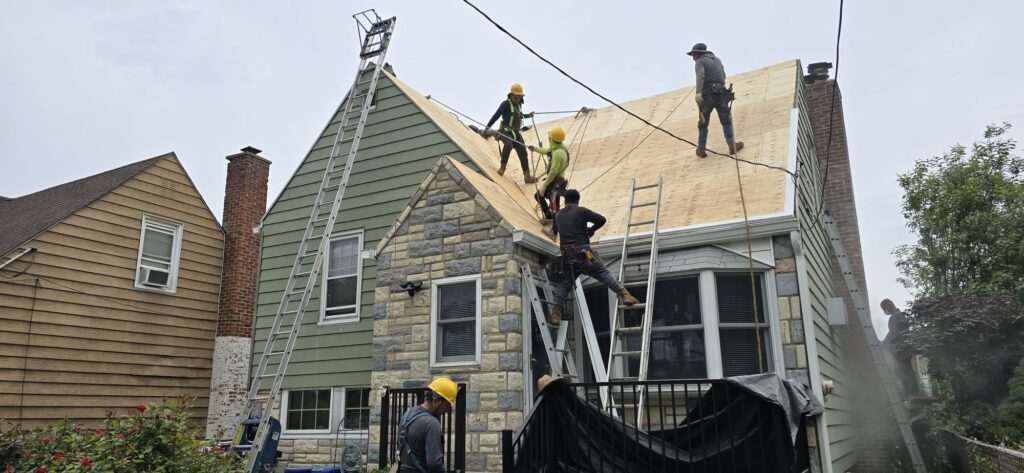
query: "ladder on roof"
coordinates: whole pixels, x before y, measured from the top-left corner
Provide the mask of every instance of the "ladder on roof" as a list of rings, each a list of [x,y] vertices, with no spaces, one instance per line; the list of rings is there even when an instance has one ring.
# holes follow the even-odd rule
[[[896,381],[893,371],[887,362],[871,322],[870,312],[867,304],[856,280],[840,236],[830,212],[826,210],[824,214],[824,225],[839,263],[841,271],[862,328],[868,342],[870,350],[881,377],[882,383],[908,451],[914,471],[918,473],[926,473],[926,468],[915,437],[908,414],[896,387]]]
[[[373,9],[352,15],[363,37],[360,49],[360,63],[344,104],[334,143],[301,241],[284,291],[257,368],[253,374],[244,409],[238,425],[252,417],[261,417],[260,423],[251,448],[246,456],[246,471],[254,473],[261,467],[258,460],[269,438],[270,414],[280,393],[286,369],[295,346],[303,318],[320,275],[329,241],[353,166],[395,25],[396,18],[381,19]],[[354,117],[357,121],[355,130],[346,135]],[[340,159],[346,144],[350,144],[343,164]],[[361,80],[370,67],[373,71],[368,80]]]
[[[616,298],[611,324],[612,335],[607,368],[612,380],[629,380],[646,381],[649,363],[658,256],[658,229],[663,179],[659,176],[657,183],[637,186],[636,178],[632,180],[630,201],[627,211],[626,225],[619,264],[618,280],[627,287],[637,287],[646,285],[646,297],[643,302],[632,306],[625,306]],[[647,393],[647,387],[642,387],[638,394],[636,416],[636,427],[641,429]],[[626,268],[635,266],[647,276],[643,279],[627,281]],[[641,309],[640,325],[629,325],[627,312],[634,313]],[[652,189],[655,194],[652,200],[637,202],[637,196],[650,194]],[[636,375],[631,374],[632,360],[639,358]],[[653,207],[653,216],[642,210],[634,215],[634,210]],[[643,228],[650,228],[649,235],[633,235]],[[635,344],[637,334],[640,338],[639,348]]]

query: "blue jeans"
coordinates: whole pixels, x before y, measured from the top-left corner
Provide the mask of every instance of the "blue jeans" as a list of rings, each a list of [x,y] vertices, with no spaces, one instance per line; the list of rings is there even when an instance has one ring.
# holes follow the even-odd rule
[[[734,138],[730,107],[728,101],[727,95],[723,92],[711,92],[702,95],[703,101],[699,108],[698,132],[698,147],[705,148],[708,135],[708,125],[712,111],[716,111],[720,120],[727,143],[733,143]]]

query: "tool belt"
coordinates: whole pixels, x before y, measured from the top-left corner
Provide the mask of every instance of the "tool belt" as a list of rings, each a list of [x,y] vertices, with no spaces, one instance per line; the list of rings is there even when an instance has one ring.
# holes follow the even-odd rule
[[[581,272],[586,273],[600,265],[597,252],[592,249],[589,245],[578,245],[561,247],[560,261],[561,271],[564,273],[574,273],[577,275]]]

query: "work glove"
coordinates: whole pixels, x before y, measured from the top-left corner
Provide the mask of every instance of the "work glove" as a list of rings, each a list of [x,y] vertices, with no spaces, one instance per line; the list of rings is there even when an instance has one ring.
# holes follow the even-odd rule
[[[529,112],[529,113],[524,115],[525,118],[533,118],[535,112]]]
[[[528,145],[527,147],[529,151],[533,152],[536,148],[532,145]]]
[[[703,99],[702,94],[698,92],[695,96],[695,100],[698,105],[702,105],[703,101]]]

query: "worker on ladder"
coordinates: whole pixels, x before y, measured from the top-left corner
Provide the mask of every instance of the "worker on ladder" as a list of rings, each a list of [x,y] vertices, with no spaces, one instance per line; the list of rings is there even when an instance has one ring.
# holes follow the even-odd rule
[[[537,148],[531,145],[527,148],[548,157],[546,176],[541,189],[536,192],[535,197],[540,206],[543,216],[541,223],[545,225],[550,224],[553,220],[560,207],[560,196],[565,193],[568,182],[563,176],[568,166],[569,159],[568,150],[563,144],[565,133],[561,127],[556,126],[548,132],[549,146],[545,148]]]
[[[501,156],[501,162],[498,172],[499,176],[504,174],[511,151],[515,150],[520,161],[525,183],[530,184],[537,181],[530,172],[525,142],[522,133],[523,119],[534,116],[532,112],[525,115],[521,112],[524,101],[524,90],[520,84],[516,83],[511,86],[506,100],[502,102],[481,133],[484,138],[491,136],[490,127],[500,119],[501,123],[499,127],[499,139],[502,143]]]
[[[565,194],[565,206],[555,215],[554,229],[560,240],[561,261],[558,268],[553,291],[554,304],[550,311],[549,324],[556,326],[561,322],[561,308],[565,301],[567,294],[574,284],[576,277],[583,273],[601,282],[621,297],[624,305],[631,306],[640,302],[607,269],[596,253],[590,246],[590,237],[607,222],[605,217],[584,207],[579,206],[580,194],[576,189],[568,189]]]
[[[706,146],[708,134],[708,126],[711,111],[716,110],[721,123],[730,154],[734,155],[744,147],[743,142],[735,142],[731,113],[731,105],[735,97],[731,87],[725,88],[725,82],[726,74],[721,60],[710,51],[704,43],[696,43],[687,54],[691,56],[695,63],[696,78],[695,99],[699,109],[697,156],[703,158],[707,157]]]
[[[399,449],[399,472],[414,473],[445,473],[443,457],[443,434],[440,417],[451,411],[454,406],[457,394],[457,385],[448,377],[439,377],[429,384],[422,403],[409,409],[402,417],[399,427],[399,437],[396,445]]]

